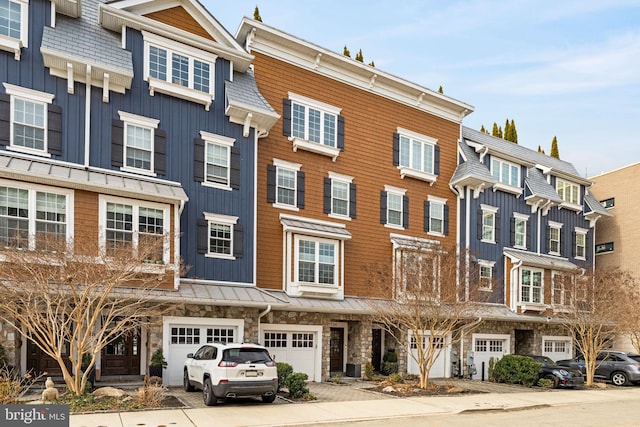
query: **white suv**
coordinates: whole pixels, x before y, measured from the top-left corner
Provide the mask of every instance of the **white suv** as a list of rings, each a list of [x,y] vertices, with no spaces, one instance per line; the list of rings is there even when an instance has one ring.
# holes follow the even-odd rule
[[[208,406],[218,405],[218,399],[255,396],[261,396],[263,402],[270,403],[275,400],[278,386],[278,380],[276,364],[270,356],[266,348],[257,344],[234,343],[212,343],[200,347],[195,354],[189,352],[184,368],[183,385],[185,391],[193,391],[197,388],[203,391],[204,403]]]

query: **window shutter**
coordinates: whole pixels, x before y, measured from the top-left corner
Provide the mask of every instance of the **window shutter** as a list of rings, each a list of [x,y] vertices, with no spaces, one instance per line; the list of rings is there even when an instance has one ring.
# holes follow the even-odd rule
[[[571,256],[575,258],[577,254],[576,253],[577,235],[575,231],[573,231],[572,234],[572,245]]]
[[[194,138],[194,181],[199,182],[204,182],[205,178],[205,168],[204,164],[205,150],[205,140],[198,138]]]
[[[292,117],[292,107],[290,99],[285,98],[283,101],[283,135],[288,137],[291,136],[292,124],[291,125]]]
[[[434,174],[439,176],[440,172],[440,147],[436,145],[435,147],[434,145]]]
[[[162,129],[155,129],[154,136],[154,165],[155,173],[159,175],[166,175],[166,131]]]
[[[394,133],[393,136],[393,165],[395,166],[399,166],[400,150],[400,136],[398,133]]]
[[[124,136],[124,123],[121,121],[113,118],[112,123],[112,166],[117,167],[122,167],[123,165]]]
[[[408,196],[403,196],[403,227],[408,229],[409,225],[409,200]]]
[[[326,215],[331,213],[331,206],[332,196],[331,187],[332,181],[330,178],[326,177],[324,179],[324,190],[323,207],[323,211]]]
[[[566,252],[566,243],[567,243],[565,239],[565,229],[563,228],[561,228],[559,233],[560,237],[560,256],[565,256]]]
[[[495,243],[499,243],[500,241],[501,228],[500,215],[497,211],[494,215],[494,226],[495,230],[494,235],[494,239]]]
[[[530,221],[525,221],[525,233],[527,237],[526,238],[526,246],[528,250],[531,250],[532,246],[532,235],[533,237],[532,227],[529,222]]]
[[[355,219],[356,217],[356,202],[357,186],[354,184],[350,184],[350,197],[349,214],[350,218]]]
[[[233,256],[240,259],[243,255],[243,228],[241,224],[234,224],[233,241]]]
[[[516,220],[513,216],[510,221],[511,225],[510,232],[510,246],[515,246],[516,222]]]
[[[483,236],[483,211],[479,208],[477,211],[477,240],[481,240]]]
[[[305,204],[305,176],[304,172],[298,170],[297,175],[297,207],[301,209],[304,208]]]
[[[277,169],[275,165],[268,164],[267,167],[267,203],[276,203],[276,185]]]
[[[589,260],[592,256],[593,250],[591,240],[591,233],[589,232],[588,231],[585,237],[585,258]]]
[[[62,107],[58,105],[50,104],[48,106],[48,128],[47,132],[48,144],[48,150],[50,154],[60,156],[62,155]]]
[[[344,120],[344,116],[340,115],[338,117],[337,138],[337,148],[342,151],[344,151],[344,139],[345,129]]]
[[[429,232],[430,208],[430,202],[426,201],[424,201],[424,221],[423,228],[425,232]]]
[[[545,245],[546,245],[543,252],[546,253],[548,253],[550,248],[550,228],[548,225],[546,228],[545,234],[546,232],[545,239]]]
[[[444,207],[444,233],[445,235],[449,235],[449,207],[450,206],[446,205]]]
[[[232,189],[238,190],[240,187],[240,178],[241,158],[240,149],[236,146],[231,147],[230,160],[230,185]]]
[[[1,92],[0,97],[0,146],[6,146],[10,145],[10,96]]]
[[[385,191],[381,191],[380,196],[380,223],[382,224],[386,224],[387,222],[387,194]]]
[[[198,231],[197,238],[197,252],[200,254],[204,254],[208,253],[209,241],[209,226],[208,221],[201,219],[197,220],[197,227]]]

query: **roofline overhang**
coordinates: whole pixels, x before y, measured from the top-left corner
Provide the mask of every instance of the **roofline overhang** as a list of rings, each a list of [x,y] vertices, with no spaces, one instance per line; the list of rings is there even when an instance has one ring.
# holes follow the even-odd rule
[[[81,16],[82,10],[82,0],[50,0],[55,6],[56,13],[57,12],[73,18],[77,18]]]
[[[280,118],[280,114],[266,110],[255,108],[243,103],[230,101],[227,96],[227,105],[224,113],[227,115],[232,123],[243,125],[247,124],[247,119],[250,125],[261,132],[268,132]]]

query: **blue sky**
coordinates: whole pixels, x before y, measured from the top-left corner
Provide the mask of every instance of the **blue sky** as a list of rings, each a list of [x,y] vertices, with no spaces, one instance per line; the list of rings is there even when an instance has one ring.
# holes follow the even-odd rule
[[[445,94],[474,106],[475,111],[464,120],[464,125],[476,129],[483,125],[490,129],[494,122],[503,127],[507,118],[515,121],[520,145],[535,149],[540,145],[548,155],[553,137],[557,137],[561,159],[571,162],[582,176],[592,176],[640,161],[640,0],[516,0],[505,2],[483,0],[453,1],[409,0],[392,2],[378,1],[344,1],[302,2],[290,0],[263,2],[240,0],[231,1],[200,0],[214,17],[234,36],[243,16],[252,17],[254,8],[258,5],[263,22],[325,48],[341,53],[346,43],[353,57],[361,48],[366,63],[374,61],[377,68],[435,90],[442,85]]]

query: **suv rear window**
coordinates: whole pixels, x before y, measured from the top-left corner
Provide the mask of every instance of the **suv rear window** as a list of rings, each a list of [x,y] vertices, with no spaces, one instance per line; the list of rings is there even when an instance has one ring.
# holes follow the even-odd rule
[[[638,362],[640,362],[640,355],[628,355],[630,358]]]
[[[264,363],[269,362],[272,360],[268,353],[265,349],[247,348],[234,348],[224,350],[223,354],[222,361],[234,362],[239,363]]]

